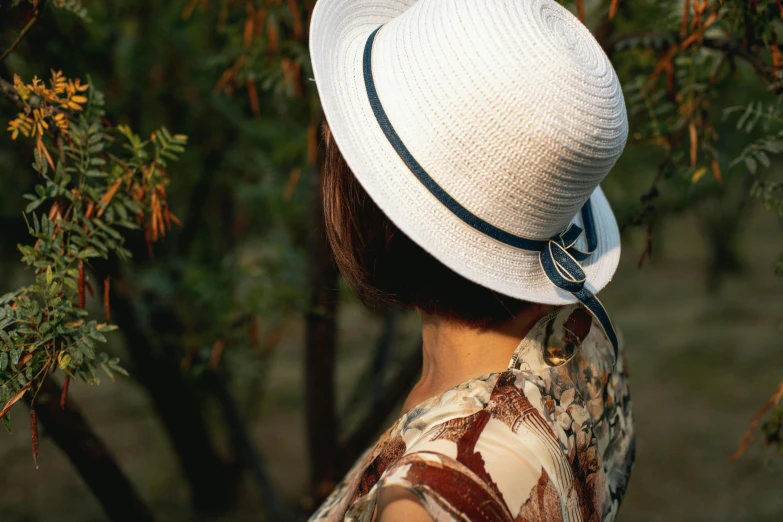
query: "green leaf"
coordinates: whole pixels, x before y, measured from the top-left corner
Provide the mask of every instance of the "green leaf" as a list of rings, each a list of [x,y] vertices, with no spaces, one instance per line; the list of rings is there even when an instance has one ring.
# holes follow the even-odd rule
[[[778,154],[783,152],[783,143],[777,140],[769,140],[765,142],[764,147],[766,151],[772,154]]]
[[[113,374],[106,363],[100,363],[100,366],[112,381],[116,380],[115,379]]]
[[[108,342],[107,341],[106,337],[101,333],[96,330],[97,331],[90,332],[89,337],[90,337],[95,340],[104,343]]]
[[[755,159],[751,157],[745,157],[744,160],[746,167],[751,174],[756,174],[757,170],[757,163]]]
[[[743,114],[738,120],[736,126],[736,130],[741,130],[750,116],[753,109],[753,105],[752,103],[748,105]]]
[[[12,341],[9,335],[5,330],[1,329],[0,330],[0,340],[2,340],[6,345],[9,348],[13,347],[14,343]]]
[[[48,238],[53,235],[53,225],[46,215],[41,217],[41,222],[42,234]]]
[[[8,365],[9,359],[8,353],[4,351],[0,353],[0,371],[1,371],[5,370]]]
[[[110,368],[118,373],[119,373],[126,377],[129,377],[129,374],[126,369],[122,367],[119,363],[119,359],[115,358],[111,359],[108,364]]]
[[[110,332],[118,330],[118,326],[113,324],[101,324],[103,325],[98,325],[96,329],[99,331],[104,332]]]
[[[101,255],[96,249],[92,247],[88,247],[88,248],[79,252],[78,257],[80,259],[87,259],[93,257],[101,257]]]
[[[25,213],[30,213],[39,207],[44,201],[43,199],[37,199],[32,201],[27,205],[25,209]]]
[[[128,215],[127,210],[125,206],[121,204],[116,204],[112,206],[115,208],[118,215],[120,221],[124,221],[128,219]]]
[[[116,239],[122,240],[122,235],[111,227],[107,225],[100,219],[94,219],[93,221],[97,226],[103,230],[109,235]]]

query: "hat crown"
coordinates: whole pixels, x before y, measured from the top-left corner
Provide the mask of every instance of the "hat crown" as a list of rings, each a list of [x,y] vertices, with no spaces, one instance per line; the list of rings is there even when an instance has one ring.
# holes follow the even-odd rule
[[[616,162],[625,145],[628,129],[626,110],[620,85],[609,60],[589,30],[567,10],[551,0],[422,0],[388,23],[377,33],[372,52],[372,72],[378,97],[402,142],[435,182],[476,216],[510,233],[533,239],[545,239],[564,230]]]

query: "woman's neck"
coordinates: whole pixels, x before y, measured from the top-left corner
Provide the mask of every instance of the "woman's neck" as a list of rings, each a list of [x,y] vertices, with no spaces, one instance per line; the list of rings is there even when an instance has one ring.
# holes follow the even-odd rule
[[[520,342],[537,321],[557,307],[535,304],[508,321],[499,325],[485,329],[470,327],[456,321],[429,314],[422,313],[423,364],[421,378],[410,393],[403,406],[403,412],[432,397],[440,394],[467,380],[489,373],[505,371],[512,355]]]

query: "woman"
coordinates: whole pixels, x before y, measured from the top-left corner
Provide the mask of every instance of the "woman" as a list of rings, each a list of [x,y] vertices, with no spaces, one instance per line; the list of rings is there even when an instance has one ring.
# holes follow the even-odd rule
[[[565,9],[550,0],[319,0],[313,15],[310,44],[315,79],[326,117],[327,168],[324,187],[327,230],[341,273],[360,298],[372,309],[395,304],[416,309],[422,316],[423,372],[403,407],[404,414],[357,463],[311,520],[392,521],[497,521],[614,520],[633,464],[633,429],[622,349],[607,312],[594,295],[610,281],[619,261],[619,233],[612,211],[599,186],[621,153],[627,137],[627,117],[621,89],[611,64],[589,31]]]

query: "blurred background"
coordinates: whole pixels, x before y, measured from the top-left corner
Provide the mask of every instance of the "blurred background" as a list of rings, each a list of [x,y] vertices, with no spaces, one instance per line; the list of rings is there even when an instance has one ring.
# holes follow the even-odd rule
[[[139,520],[184,521],[305,520],[359,454],[392,423],[420,368],[418,318],[410,312],[367,313],[348,293],[332,265],[320,220],[321,115],[308,58],[307,31],[313,0],[0,0],[0,120],[0,187],[0,383],[0,405],[8,434],[0,433],[0,522]],[[562,2],[589,26],[612,60],[624,87],[632,131],[626,152],[603,185],[623,230],[623,260],[613,282],[601,295],[627,345],[638,440],[638,460],[619,519],[633,521],[783,521],[781,430],[783,290],[783,206],[781,85],[783,6],[779,0],[587,0]]]

